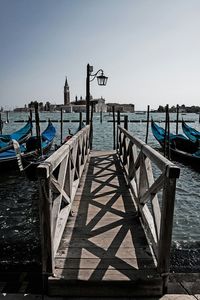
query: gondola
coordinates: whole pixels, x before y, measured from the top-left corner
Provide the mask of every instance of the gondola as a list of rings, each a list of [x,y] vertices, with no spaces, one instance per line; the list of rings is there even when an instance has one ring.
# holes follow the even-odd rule
[[[184,133],[189,139],[190,140],[194,142],[198,142],[198,139],[200,142],[200,132],[193,128],[187,125],[183,119],[182,122],[182,129]]]
[[[162,127],[158,126],[152,119],[151,124],[151,126],[152,132],[157,141],[158,141],[164,150],[165,144],[167,149],[169,147],[169,151],[172,158],[181,162],[191,164],[198,168],[199,171],[200,169],[200,149],[198,146],[198,144],[191,141],[184,136],[185,135],[179,134],[177,135],[170,133],[168,139],[167,138],[165,142],[165,131]]]
[[[13,139],[14,142],[12,147],[13,148],[6,151],[0,153],[0,168],[1,172],[3,170],[18,169],[19,167],[18,161],[21,160],[23,166],[27,167],[31,162],[32,161],[36,161],[40,157],[46,154],[50,149],[52,145],[56,132],[55,128],[51,122],[50,121],[47,127],[41,135],[41,139],[39,139],[35,136],[30,137],[26,142],[26,143],[20,145],[14,140]]]
[[[10,134],[1,134],[0,137],[0,152],[4,152],[4,151],[12,148],[12,140],[16,140],[19,144],[23,143],[30,137],[32,128],[32,123],[30,119],[26,122],[28,123],[20,129]]]

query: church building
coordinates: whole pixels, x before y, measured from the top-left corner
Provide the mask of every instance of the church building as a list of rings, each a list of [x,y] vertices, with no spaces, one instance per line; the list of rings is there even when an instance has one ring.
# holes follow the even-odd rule
[[[67,76],[66,78],[64,88],[64,105],[66,106],[70,104],[70,94],[69,87],[67,79]]]

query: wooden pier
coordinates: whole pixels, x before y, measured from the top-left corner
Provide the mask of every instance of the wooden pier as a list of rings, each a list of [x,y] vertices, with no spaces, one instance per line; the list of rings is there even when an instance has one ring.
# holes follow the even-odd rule
[[[38,168],[40,187],[40,210],[43,262],[43,275],[47,293],[52,296],[116,297],[147,296],[162,295],[167,290],[169,271],[169,260],[172,230],[176,180],[179,176],[179,169],[173,164],[140,140],[130,135],[128,131],[118,125],[118,146],[116,151],[89,151],[89,135],[90,127],[87,126],[60,148]]]

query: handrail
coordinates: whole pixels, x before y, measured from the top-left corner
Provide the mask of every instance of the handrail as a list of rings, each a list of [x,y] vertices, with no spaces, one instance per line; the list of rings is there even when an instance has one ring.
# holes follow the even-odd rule
[[[89,153],[89,136],[90,126],[88,125],[81,130],[64,144],[47,159],[38,166],[38,173],[40,189],[40,201],[39,205],[40,209],[41,238],[42,256],[42,267],[44,275],[49,275],[54,273],[54,265],[55,255],[60,243],[61,239],[68,217],[70,213],[75,194],[79,184]]]
[[[126,174],[127,179],[136,202],[137,208],[142,220],[143,225],[144,225],[150,242],[157,261],[157,268],[163,279],[163,288],[166,289],[168,279],[170,252],[172,235],[173,219],[176,184],[176,179],[179,178],[180,169],[171,162],[138,138],[133,136],[125,129],[118,125],[118,153]],[[154,174],[153,168],[157,170],[157,179]],[[161,201],[158,196],[158,192],[162,194]]]

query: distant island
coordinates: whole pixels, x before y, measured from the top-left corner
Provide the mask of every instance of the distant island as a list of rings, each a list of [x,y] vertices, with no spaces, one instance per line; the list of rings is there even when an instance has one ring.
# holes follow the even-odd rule
[[[67,76],[66,76],[64,85],[63,94],[63,99],[61,104],[53,104],[48,101],[32,101],[22,107],[18,107],[14,109],[14,112],[28,112],[34,108],[36,102],[38,103],[38,108],[40,112],[46,112],[44,111],[50,112],[59,111],[63,108],[63,112],[86,112],[86,100],[81,95],[79,99],[75,95],[75,99],[71,101],[70,96],[70,88],[68,82]],[[90,95],[90,103],[94,112],[103,112],[108,113],[112,112],[114,106],[115,111],[119,111],[123,113],[129,113],[146,114],[146,110],[140,111],[135,110],[135,104],[131,103],[107,103],[103,97],[93,99],[92,95]],[[200,113],[200,106],[186,106],[183,104],[178,106],[180,113]],[[151,113],[158,112],[162,113],[166,111],[166,106],[159,105],[158,110],[151,109]],[[176,113],[177,111],[177,106],[169,106],[169,112]],[[3,107],[0,107],[0,112],[4,111]]]
[[[200,107],[198,106],[185,106],[184,104],[179,106],[178,105],[179,109],[179,112],[182,113],[200,113]],[[154,110],[154,112],[164,112],[166,111],[166,107],[160,105],[157,110]],[[169,112],[175,113],[176,112],[177,112],[177,106],[172,106],[170,107],[169,108]]]
[[[98,104],[97,106],[98,110],[96,109],[95,108],[96,113],[99,109],[100,110],[104,112],[111,112],[113,106],[115,107],[115,111],[128,112],[134,112],[143,114],[147,111],[135,111],[134,107],[136,105],[132,104],[107,103],[105,106],[105,99],[101,98],[99,99],[95,99],[90,101]],[[68,110],[66,109],[67,107],[61,104],[59,105],[52,104],[49,102],[44,103],[39,101],[38,105],[39,107],[39,111],[51,111],[49,112],[60,110],[61,107],[65,108],[67,113],[72,111],[70,105]],[[190,106],[186,106],[183,104],[178,106],[179,109],[179,113],[200,113],[200,106],[196,106],[194,105]],[[76,109],[72,109],[77,112],[86,110],[85,109],[85,100],[80,99],[82,100],[77,101],[77,98],[76,101],[71,103]],[[13,110],[17,112],[28,111],[34,108],[34,105],[36,101],[32,101],[26,105],[22,108],[17,108]],[[166,111],[166,106],[159,105],[158,109],[151,110],[152,113],[157,113],[158,112],[162,113]],[[177,111],[177,106],[172,105],[174,106],[169,107],[169,112],[174,113],[178,112]],[[3,108],[1,108],[1,111],[3,111]]]

